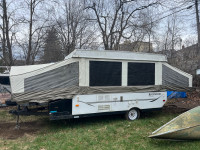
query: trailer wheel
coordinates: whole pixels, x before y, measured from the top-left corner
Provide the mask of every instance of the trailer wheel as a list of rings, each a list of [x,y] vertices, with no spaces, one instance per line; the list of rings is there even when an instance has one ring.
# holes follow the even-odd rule
[[[127,112],[125,115],[126,119],[132,121],[138,119],[140,117],[140,113],[139,109],[135,108],[133,108],[128,111]]]

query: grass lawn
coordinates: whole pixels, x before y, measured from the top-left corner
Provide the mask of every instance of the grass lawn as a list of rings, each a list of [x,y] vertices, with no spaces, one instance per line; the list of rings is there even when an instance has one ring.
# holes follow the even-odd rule
[[[23,122],[34,122],[41,123],[39,129],[36,133],[32,134],[26,134],[21,137],[14,139],[7,139],[0,137],[0,150],[8,149],[12,149],[16,150],[21,149],[46,150],[58,150],[79,149],[83,150],[94,149],[92,150],[101,149],[105,149],[110,150],[115,149],[119,150],[132,149],[138,150],[143,149],[153,150],[158,149],[167,149],[172,150],[177,149],[183,149],[187,150],[192,149],[198,149],[200,146],[200,141],[177,141],[157,140],[148,138],[149,134],[179,114],[170,114],[161,112],[146,113],[142,115],[140,119],[132,122],[125,120],[121,116],[117,115],[86,118],[63,121],[49,121],[47,117],[21,117]],[[15,121],[13,116],[8,114],[4,109],[0,111],[0,122],[11,122],[14,124]]]

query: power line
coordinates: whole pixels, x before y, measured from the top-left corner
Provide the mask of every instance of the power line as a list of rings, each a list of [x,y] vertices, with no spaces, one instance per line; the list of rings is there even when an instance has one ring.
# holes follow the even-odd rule
[[[167,17],[177,13],[183,10],[187,9],[191,9],[193,7],[191,6],[195,6],[193,5],[195,4],[191,5],[187,7],[181,9],[172,13],[158,19],[151,22],[151,23],[145,25],[149,25],[163,19]]]
[[[178,6],[172,8],[165,11],[164,12],[161,12],[159,14],[156,15],[166,14],[165,13],[172,12],[173,10],[176,10],[178,8],[184,7],[189,4],[186,2]],[[167,7],[167,6],[164,6],[164,7]],[[189,6],[191,6],[189,5]],[[187,7],[188,7],[188,6]],[[168,7],[169,8],[169,7]]]

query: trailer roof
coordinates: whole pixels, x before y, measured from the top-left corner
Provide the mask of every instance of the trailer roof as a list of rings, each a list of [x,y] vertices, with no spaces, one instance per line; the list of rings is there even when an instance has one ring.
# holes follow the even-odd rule
[[[85,58],[102,59],[107,59],[124,60],[129,60],[146,61],[150,61],[163,62],[167,62],[167,60],[166,56],[161,54],[147,53],[136,52],[124,51],[106,50],[87,50],[77,49],[75,50],[67,56],[66,55],[65,59],[74,58]]]
[[[105,50],[85,50],[77,49],[75,50],[67,56],[65,57],[65,61],[66,59],[75,58],[85,58],[96,59],[100,59],[119,60],[125,60],[142,61],[147,61],[162,62],[166,62],[167,60],[166,56],[161,54],[145,53],[134,52],[124,51]],[[56,64],[54,63],[50,63],[46,64],[33,65],[21,66],[13,66],[11,67],[10,76],[22,74],[26,73],[46,67]]]
[[[55,64],[53,63],[49,63],[47,64],[43,64],[33,65],[19,66],[13,66],[11,67],[10,76],[15,75],[23,74],[29,72],[39,69],[41,69],[48,66]]]
[[[3,74],[5,73],[1,74],[0,72],[0,77],[9,77],[9,73]]]

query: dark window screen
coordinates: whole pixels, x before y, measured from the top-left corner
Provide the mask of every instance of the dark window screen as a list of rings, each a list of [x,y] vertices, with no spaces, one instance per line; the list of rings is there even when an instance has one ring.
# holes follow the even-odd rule
[[[154,85],[155,83],[155,63],[134,63],[130,62],[129,64],[128,62],[128,86],[143,85]]]
[[[90,86],[121,86],[122,68],[122,64],[121,62],[117,62],[99,61],[90,61]]]
[[[0,84],[9,85],[10,85],[10,82],[9,77],[4,76],[0,76]]]

